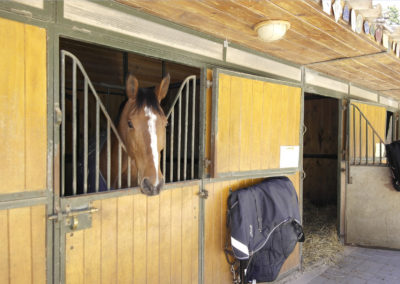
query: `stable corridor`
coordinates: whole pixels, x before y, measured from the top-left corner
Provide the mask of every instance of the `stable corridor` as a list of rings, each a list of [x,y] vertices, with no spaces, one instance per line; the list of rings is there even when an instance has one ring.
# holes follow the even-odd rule
[[[345,247],[344,251],[337,259],[333,265],[327,266],[316,266],[314,269],[298,274],[294,277],[280,282],[287,284],[319,284],[340,283],[359,284],[400,283],[400,251],[396,251],[355,247]]]

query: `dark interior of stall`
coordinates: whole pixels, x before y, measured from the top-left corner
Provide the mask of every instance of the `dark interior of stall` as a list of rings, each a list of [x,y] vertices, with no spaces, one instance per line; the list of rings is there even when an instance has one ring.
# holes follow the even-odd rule
[[[175,101],[182,83],[188,76],[196,75],[196,96],[188,99],[189,108],[182,107],[181,114],[181,128],[184,129],[185,125],[186,110],[188,114],[188,132],[191,133],[193,126],[196,134],[193,141],[187,141],[188,145],[194,144],[195,149],[193,158],[188,150],[188,160],[194,159],[195,171],[194,178],[198,178],[199,152],[199,141],[200,75],[200,69],[180,64],[107,47],[61,38],[60,43],[60,49],[70,52],[78,58],[81,63],[113,122],[117,126],[119,115],[126,100],[125,87],[125,80],[128,72],[134,75],[138,80],[140,88],[155,88],[166,74],[171,75],[169,90],[165,98],[161,103],[161,107],[166,115],[173,106],[175,111],[178,105],[172,106]],[[73,169],[72,162],[72,88],[72,77],[73,73],[72,60],[66,60],[65,65],[65,155],[65,195],[71,195]],[[179,169],[177,165],[178,153],[177,155],[178,142],[184,150],[184,139],[180,139],[178,133],[178,117],[176,117],[173,135],[171,128],[167,126],[166,146],[170,150],[172,143],[175,149],[171,160],[171,154],[169,150],[166,151],[166,168],[164,174],[167,183],[177,181],[178,170],[183,177],[183,160]],[[83,117],[84,113],[84,76],[77,71],[77,145],[78,161],[82,160],[84,129]],[[94,139],[96,131],[96,102],[94,96],[88,96],[88,131],[89,141]],[[106,130],[107,122],[102,114],[100,120],[100,129],[103,134]],[[195,119],[192,120],[192,104],[195,104]],[[187,179],[192,179],[189,173]],[[171,162],[174,167],[169,167]],[[62,73],[60,63],[60,75]],[[171,168],[174,174],[171,175]],[[186,167],[189,172],[190,167]],[[168,178],[172,176],[172,180]]]
[[[304,137],[303,162],[303,167],[306,175],[303,184],[303,221],[306,238],[303,253],[305,267],[309,267],[318,262],[329,262],[334,256],[334,252],[341,249],[337,234],[338,168],[338,143],[339,101],[336,99],[313,94],[306,93],[304,99],[304,123],[306,130]]]

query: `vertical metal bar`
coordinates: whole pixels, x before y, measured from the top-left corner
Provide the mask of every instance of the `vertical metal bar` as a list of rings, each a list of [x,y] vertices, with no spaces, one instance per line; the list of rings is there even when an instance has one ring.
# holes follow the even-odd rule
[[[73,60],[72,80],[73,82],[72,91],[73,99],[72,97],[73,119],[72,135],[73,153],[73,176],[72,191],[73,195],[77,195],[77,77],[77,68],[75,60]]]
[[[179,96],[178,114],[178,143],[177,156],[178,154],[177,163],[177,180],[180,181],[180,174],[181,152],[181,135],[182,129],[181,131],[182,125],[182,113],[181,115],[182,109],[182,97],[180,93]]]
[[[366,165],[368,165],[368,124],[366,121]]]
[[[362,118],[360,110],[359,112],[359,143],[360,159],[359,163],[361,166],[362,152]]]
[[[353,163],[355,166],[356,160],[356,138],[355,121],[355,113],[356,109],[354,105],[353,106]]]
[[[174,150],[174,109],[171,113],[171,128],[170,145],[170,182],[173,182],[173,168]]]
[[[167,145],[167,138],[165,134],[164,141],[164,145],[165,145],[162,154],[163,152],[163,169],[162,173],[164,176],[166,181],[166,161]]]
[[[110,122],[111,121],[107,120],[107,190],[110,190],[111,184],[111,146],[111,139],[110,126]]]
[[[193,81],[193,85],[192,104],[192,140],[191,159],[191,179],[194,179],[194,159],[195,159],[194,155],[195,133],[195,112],[196,94],[196,77],[194,77]]]
[[[122,170],[121,159],[122,161],[121,156],[121,144],[122,143],[118,142],[118,189],[122,188],[121,187],[121,172]]]
[[[65,106],[65,55],[66,54],[62,53],[61,64],[61,105],[62,113],[61,134],[61,197],[65,196],[65,115],[66,111]]]
[[[373,136],[373,164],[375,164],[375,155],[376,151],[375,146],[375,134],[374,132],[372,138]]]
[[[382,143],[380,139],[379,142],[379,147],[380,161],[380,166],[382,163]]]
[[[184,165],[183,176],[183,180],[186,180],[187,170],[187,149],[188,131],[188,116],[189,98],[189,93],[190,81],[187,81],[186,88],[185,86],[186,92],[185,113],[185,117],[184,142],[184,159],[183,163]]]
[[[95,153],[96,157],[95,174],[95,191],[98,192],[99,192],[99,179],[100,173],[99,169],[100,165],[100,108],[99,101],[96,100],[96,146]]]
[[[84,83],[84,178],[83,193],[86,194],[87,192],[88,169],[88,86],[87,79],[85,76]]]
[[[131,186],[131,160],[130,156],[126,153],[128,155],[128,159],[127,174],[127,187],[130,188]]]

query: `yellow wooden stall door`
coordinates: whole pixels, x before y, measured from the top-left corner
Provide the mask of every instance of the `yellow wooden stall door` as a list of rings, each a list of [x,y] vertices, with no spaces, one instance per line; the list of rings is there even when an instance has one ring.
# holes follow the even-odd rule
[[[266,82],[256,79],[246,78],[250,76],[243,76],[226,74],[222,72],[213,75],[218,83],[214,97],[215,116],[214,135],[213,163],[215,177],[226,176],[233,176],[242,173],[275,169],[280,169],[281,146],[299,146],[300,136],[300,114],[301,88]]]
[[[20,199],[24,199],[24,193],[30,191],[46,191],[47,126],[46,105],[47,100],[46,85],[46,33],[44,29],[13,21],[0,18],[0,62],[1,66],[0,91],[0,200],[5,201],[13,194],[18,193]],[[43,204],[0,210],[0,283],[46,283],[46,200]],[[29,204],[28,196],[25,204]]]
[[[199,183],[191,183],[184,186],[162,191],[159,196],[148,197],[142,194],[130,195],[104,199],[93,202],[92,206],[99,209],[99,213],[93,214],[92,227],[72,234],[66,234],[66,283],[76,284],[81,283],[146,283],[197,284],[199,275],[198,233],[199,207]]]
[[[227,263],[224,252],[227,231],[226,228],[226,222],[227,200],[230,189],[235,190],[255,184],[263,179],[245,179],[243,180],[235,179],[230,181],[210,183],[205,186],[209,193],[209,196],[205,202],[205,233],[204,238],[205,242],[204,261],[204,284],[211,284],[217,283],[222,284],[227,284],[232,283],[232,275],[229,264]],[[300,266],[300,247],[298,243],[294,250],[286,260],[281,269],[280,274],[281,275]],[[299,171],[295,174],[288,176],[295,188],[299,197],[300,179]]]

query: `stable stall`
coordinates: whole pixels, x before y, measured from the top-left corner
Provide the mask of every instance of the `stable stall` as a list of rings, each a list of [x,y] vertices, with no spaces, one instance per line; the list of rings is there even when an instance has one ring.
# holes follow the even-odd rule
[[[3,163],[0,169],[0,246],[0,283],[232,283],[231,268],[224,256],[227,201],[229,192],[255,184],[268,177],[288,176],[295,189],[304,226],[314,217],[306,214],[306,206],[331,206],[330,235],[350,244],[398,248],[398,240],[388,242],[388,235],[398,231],[399,225],[393,218],[399,196],[391,188],[383,145],[388,138],[398,139],[398,114],[400,94],[400,62],[396,39],[376,20],[379,16],[369,1],[323,1],[325,6],[319,1],[142,1],[138,0],[104,1],[81,0],[77,1],[10,0],[0,2],[0,22],[2,75],[0,113],[0,157]],[[170,73],[169,91],[161,103],[166,124],[163,150],[159,152],[159,166],[166,183],[159,195],[147,196],[121,170],[126,160],[132,159],[117,129],[126,99],[126,80],[129,71],[135,75],[141,87],[150,92],[159,92],[164,78]],[[105,165],[106,190],[100,190],[98,184],[101,136],[107,141],[118,139],[118,154]],[[269,42],[260,39],[255,28],[259,23],[279,19],[288,30],[282,39]],[[305,252],[298,243],[281,268],[278,280],[300,269]],[[118,172],[116,186],[109,182],[112,170]],[[362,26],[353,30],[352,12]],[[89,153],[94,153],[94,169],[89,168]],[[89,176],[94,172],[97,180],[90,186]],[[371,238],[370,232],[376,228],[382,233]],[[327,221],[315,220],[317,228]],[[389,200],[391,207],[380,206]],[[130,121],[124,127],[134,128]]]

